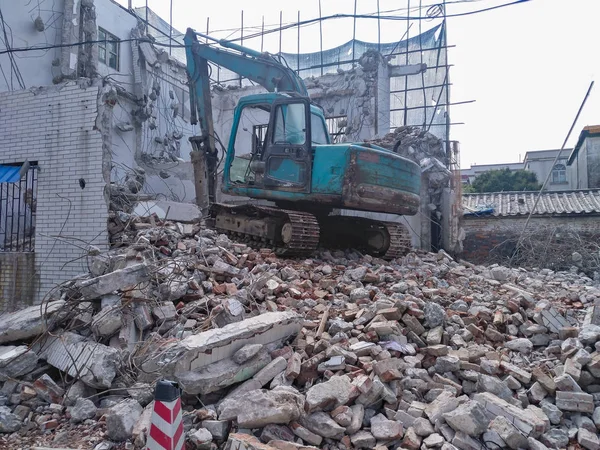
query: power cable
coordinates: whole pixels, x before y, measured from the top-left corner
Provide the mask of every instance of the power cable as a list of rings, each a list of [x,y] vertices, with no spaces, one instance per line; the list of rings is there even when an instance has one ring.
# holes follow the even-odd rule
[[[13,54],[9,53],[9,58],[11,65],[11,89],[13,88],[12,81],[12,75],[14,71],[14,73],[21,89],[25,89],[25,84],[21,73],[19,69]],[[9,41],[7,31],[6,32],[7,25],[4,19],[1,8],[0,9],[0,20],[4,37],[4,43],[7,50],[11,50],[11,45]],[[11,37],[12,35],[12,29],[11,31]]]
[[[375,19],[401,21],[431,20],[433,18],[446,18],[459,17],[471,15],[489,11],[532,1],[533,0],[515,0],[515,1],[481,9],[459,13],[438,15],[434,16],[388,16],[364,14],[335,14],[318,18],[310,19],[295,23],[275,28],[250,35],[244,36],[244,39],[250,39],[288,29],[311,24],[324,20],[346,18]],[[240,40],[242,38],[235,38],[228,41],[232,42]],[[430,8],[434,6],[437,6],[432,4]]]
[[[112,43],[135,42],[133,41],[142,42],[147,42],[157,46],[165,47],[169,47],[169,44],[151,41],[153,40],[146,38],[128,38],[130,39],[110,40],[94,40],[84,41],[67,44],[61,44],[43,45],[45,46],[37,45],[29,47],[8,48],[0,51],[0,55],[20,52],[35,51],[59,48],[80,46],[97,43]],[[181,44],[182,45],[172,45],[173,48],[185,48],[185,45]]]
[[[347,18],[379,19],[388,20],[431,20],[431,16],[387,16],[363,14],[359,15],[349,14],[336,14],[328,16],[307,20],[282,26],[243,37],[247,40],[287,29],[309,25],[324,20]],[[0,55],[21,52],[52,49],[58,48],[79,46],[89,44],[104,42],[131,42],[135,41],[142,42],[148,42],[154,45],[159,46],[177,48],[185,48],[185,45],[180,44],[176,45],[171,45],[154,41],[146,38],[132,38],[130,39],[99,41],[85,41],[67,44],[58,44],[43,46],[37,46],[14,48],[10,48],[0,51]],[[514,0],[516,1],[482,9],[460,13],[452,14],[446,14],[439,17],[443,18],[458,17],[470,15],[532,1],[533,0]],[[227,42],[234,42],[242,38],[234,38]],[[462,1],[467,3],[467,0]]]

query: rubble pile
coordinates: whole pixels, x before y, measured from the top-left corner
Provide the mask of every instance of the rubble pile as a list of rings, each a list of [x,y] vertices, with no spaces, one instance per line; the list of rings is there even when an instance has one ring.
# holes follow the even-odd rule
[[[428,157],[435,157],[444,160],[446,156],[442,140],[431,133],[418,127],[410,126],[401,126],[381,138],[370,141],[369,142],[393,151],[398,154],[418,162]]]
[[[183,420],[189,449],[405,449],[600,448],[600,307],[600,288],[590,279],[576,273],[475,266],[454,260],[445,253],[413,253],[390,263],[351,251],[320,251],[310,259],[281,259],[267,249],[252,248],[197,225],[120,215],[119,246],[105,253],[91,252],[88,258],[90,272],[59,287],[46,303],[0,317],[0,448],[19,449],[30,445],[92,449],[143,448],[150,425],[154,383],[160,379],[176,380],[182,388]]]

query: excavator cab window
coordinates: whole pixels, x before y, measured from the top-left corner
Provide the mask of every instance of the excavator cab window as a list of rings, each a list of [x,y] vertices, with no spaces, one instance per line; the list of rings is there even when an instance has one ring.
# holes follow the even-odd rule
[[[328,137],[327,129],[325,128],[325,124],[322,118],[316,114],[311,113],[311,140],[313,145],[321,145],[330,143]]]
[[[304,145],[306,138],[306,122],[305,105],[301,103],[286,104],[278,105],[275,114],[275,119],[273,137],[273,144]]]
[[[233,148],[234,154],[230,170],[230,178],[231,182],[243,184],[254,184],[257,180],[257,174],[251,168],[251,161],[260,160],[264,147],[264,137],[266,133],[266,127],[269,121],[270,115],[270,105],[257,104],[259,105],[247,105],[241,111]]]

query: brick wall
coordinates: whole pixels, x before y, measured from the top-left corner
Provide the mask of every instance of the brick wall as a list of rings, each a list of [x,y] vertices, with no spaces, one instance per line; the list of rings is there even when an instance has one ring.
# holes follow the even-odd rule
[[[475,263],[498,262],[510,258],[526,221],[526,217],[490,217],[465,217],[462,224],[465,235],[462,258]],[[527,228],[527,233],[537,233],[557,241],[554,249],[559,245],[564,244],[566,239],[573,233],[581,237],[583,241],[594,242],[600,242],[600,215],[582,215],[565,217],[540,216],[532,218]],[[572,252],[580,250],[574,245],[568,245]],[[548,260],[546,265],[552,267],[556,260]],[[568,259],[563,262],[566,267],[572,264]]]
[[[107,207],[103,194],[105,184],[102,174],[102,136],[95,128],[99,88],[82,81],[36,89],[0,93],[0,164],[26,161],[37,161],[39,166],[37,190],[37,211],[35,237],[35,273],[30,274],[29,279],[38,288],[34,294],[26,290],[16,290],[22,297],[18,299],[0,299],[0,311],[14,307],[19,303],[39,302],[57,285],[87,270],[86,249],[89,243],[106,249],[108,240],[106,231]],[[0,253],[5,265],[15,258],[10,255]],[[85,188],[80,188],[80,179],[84,180]],[[10,283],[2,277],[0,283]]]

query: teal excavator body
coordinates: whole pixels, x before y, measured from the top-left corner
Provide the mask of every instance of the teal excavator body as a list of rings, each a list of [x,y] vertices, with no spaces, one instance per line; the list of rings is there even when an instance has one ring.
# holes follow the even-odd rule
[[[210,89],[207,65],[208,61],[221,65],[261,85],[270,92],[242,97],[235,108],[232,127],[223,165],[222,191],[227,194],[274,202],[277,207],[236,207],[214,204],[214,194],[209,192],[215,224],[220,230],[267,241],[284,253],[295,254],[310,253],[318,243],[354,246],[382,256],[394,257],[406,251],[410,241],[407,231],[400,225],[330,214],[335,208],[406,215],[415,215],[419,209],[420,168],[417,164],[386,149],[366,143],[332,143],[322,109],[311,103],[304,83],[284,62],[269,54],[257,52],[229,42],[217,41],[224,46],[237,51],[233,52],[199,43],[196,33],[189,28],[185,38],[193,111],[197,112],[203,136],[192,138],[197,155],[191,161],[198,160],[198,154],[214,163],[207,165],[208,174],[216,172]],[[299,226],[294,220],[305,223]],[[214,180],[208,186],[217,184]]]

